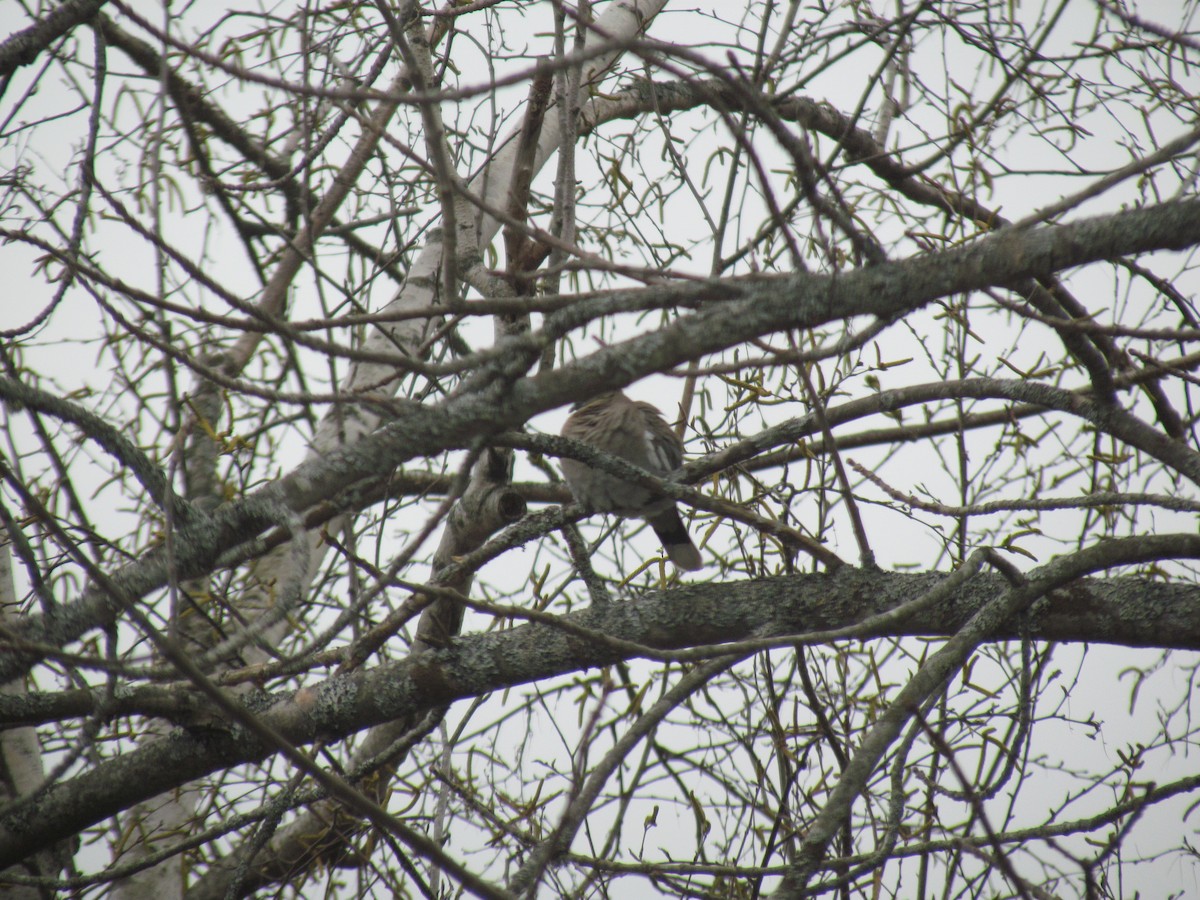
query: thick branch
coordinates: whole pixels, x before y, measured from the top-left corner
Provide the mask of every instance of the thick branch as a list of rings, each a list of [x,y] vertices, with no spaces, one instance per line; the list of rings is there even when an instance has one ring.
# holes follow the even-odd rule
[[[298,512],[347,490],[359,481],[418,457],[472,445],[482,436],[520,425],[533,416],[603,390],[623,387],[642,377],[782,329],[815,327],[861,315],[888,317],[920,308],[944,296],[1044,275],[1089,262],[1162,249],[1183,249],[1200,243],[1200,200],[1193,199],[1052,227],[1003,231],[963,248],[829,277],[805,274],[677,284],[612,293],[585,299],[548,319],[545,332],[509,339],[461,392],[441,404],[421,407],[350,445],[305,462],[289,474],[198,523],[180,530],[175,563],[188,578],[208,571],[224,553],[273,522],[268,513],[281,507]],[[663,328],[605,348],[553,372],[505,381],[504,358],[566,333],[616,309],[644,307],[651,295],[655,303],[699,310]],[[116,619],[121,604],[101,588],[91,587],[78,601],[63,604],[52,618],[31,615],[16,637],[34,643],[61,646]],[[127,597],[137,598],[165,584],[168,569],[162,553],[151,553],[112,576]],[[1160,434],[1155,445],[1141,447],[1156,456],[1170,453],[1170,462],[1191,480],[1200,483],[1200,457]],[[12,678],[36,662],[38,655],[33,647],[24,657],[0,659],[0,678]],[[1101,414],[1083,399],[1071,401],[1080,415]]]
[[[49,45],[75,27],[93,17],[108,0],[70,0],[55,8],[30,26],[9,36],[0,46],[0,77],[6,77],[20,67],[32,63]]]
[[[629,659],[697,645],[714,645],[714,655],[731,641],[798,635],[845,627],[926,594],[945,576],[867,572],[846,568],[833,575],[802,575],[770,580],[688,586],[651,594],[641,601],[593,608],[561,617],[568,629],[552,624],[528,624],[511,630],[456,639],[447,647],[387,665],[338,676],[280,699],[260,714],[263,720],[294,744],[337,739],[384,721],[417,714],[464,698]],[[274,750],[244,729],[179,729],[168,738],[123,755],[52,789],[13,817],[0,817],[0,867],[8,865],[133,804],[225,767],[262,760]],[[992,634],[993,641],[1022,638],[1200,649],[1200,587],[1127,578],[1080,581],[1036,602],[1020,619],[1001,624]],[[1009,587],[999,576],[982,575],[949,598],[921,608],[913,617],[885,619],[876,636],[951,635]],[[1200,556],[1200,535],[1175,535],[1133,538],[1106,543],[1102,554],[1110,562]],[[13,705],[33,698],[3,697],[6,721],[24,720]]]

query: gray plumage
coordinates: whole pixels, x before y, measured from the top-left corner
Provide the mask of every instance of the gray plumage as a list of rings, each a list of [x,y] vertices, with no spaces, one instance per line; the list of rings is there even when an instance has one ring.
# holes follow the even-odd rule
[[[683,458],[683,443],[652,404],[631,399],[619,391],[601,395],[579,405],[566,421],[562,435],[579,440],[659,476],[665,476],[679,467]],[[576,500],[586,509],[645,519],[661,540],[668,556],[678,568],[689,570],[702,568],[702,560],[677,511],[675,501],[578,461],[564,457],[560,460],[565,478]]]

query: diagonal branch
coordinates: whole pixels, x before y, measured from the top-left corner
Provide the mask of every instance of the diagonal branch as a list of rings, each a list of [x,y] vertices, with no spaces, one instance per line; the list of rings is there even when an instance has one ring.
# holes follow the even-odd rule
[[[69,0],[56,7],[32,25],[11,35],[0,44],[0,79],[9,76],[19,67],[30,64],[55,41],[72,29],[94,17],[107,0]]]
[[[403,419],[301,464],[291,473],[181,529],[175,563],[182,578],[210,572],[224,554],[275,524],[279,507],[301,512],[354,488],[357,483],[416,457],[473,445],[482,436],[519,426],[535,415],[602,390],[621,388],[644,376],[778,330],[811,327],[857,315],[887,316],[920,308],[942,296],[1049,273],[1092,261],[1160,249],[1181,249],[1200,243],[1200,200],[1186,200],[1053,227],[1006,231],[983,238],[971,246],[828,277],[806,274],[665,285],[593,296],[547,318],[544,331],[508,339],[497,349],[537,348],[598,316],[624,307],[639,308],[649,295],[658,303],[699,310],[655,331],[604,348],[556,370],[510,382],[493,377],[504,369],[503,353],[492,369],[481,367],[479,379],[440,404],[411,409]],[[1163,461],[1195,483],[1200,483],[1200,456],[1130,414],[1082,396],[1043,385],[1002,381],[1013,400],[1060,408],[1090,420]],[[14,636],[17,640],[60,647],[117,618],[122,604],[103,587],[92,585],[75,601],[62,604],[53,616],[29,616]],[[128,598],[142,597],[166,583],[168,568],[161,552],[154,551],[110,576]],[[12,678],[42,658],[32,646],[27,653],[0,658],[0,678]]]

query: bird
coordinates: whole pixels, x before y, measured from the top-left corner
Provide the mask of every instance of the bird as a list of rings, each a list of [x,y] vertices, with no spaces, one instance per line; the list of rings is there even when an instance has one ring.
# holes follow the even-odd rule
[[[581,441],[659,476],[665,476],[679,467],[683,458],[683,443],[652,404],[631,399],[620,391],[605,393],[575,405],[561,432],[563,436]],[[565,479],[576,501],[590,511],[614,513],[646,520],[662,542],[666,554],[678,568],[695,572],[703,566],[702,559],[678,513],[675,500],[573,459],[563,457],[560,461]]]

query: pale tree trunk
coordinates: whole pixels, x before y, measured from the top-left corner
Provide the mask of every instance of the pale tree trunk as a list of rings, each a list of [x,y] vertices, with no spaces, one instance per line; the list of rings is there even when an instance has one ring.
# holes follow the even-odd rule
[[[503,140],[489,162],[442,207],[454,220],[450,231],[436,231],[419,253],[396,297],[379,312],[386,314],[425,308],[438,302],[448,247],[452,249],[452,270],[475,283],[480,270],[479,249],[488,245],[500,230],[500,220],[483,210],[505,210],[521,148],[516,132]],[[205,653],[206,668],[263,662],[269,657],[261,646],[276,646],[290,628],[289,615],[305,601],[313,574],[318,571],[327,546],[318,532],[308,532],[269,553],[254,566],[252,585],[236,600],[240,616],[252,626]],[[265,287],[260,307],[272,315],[284,315],[286,295],[304,260],[357,179],[397,107],[390,100],[379,105],[330,190]],[[395,394],[403,373],[385,363],[359,360],[353,364],[341,393],[371,401],[336,405],[319,423],[307,458],[318,458],[373,431],[384,421],[386,405],[377,401]],[[588,30],[587,45],[610,40],[616,49],[585,62],[579,81],[578,103],[584,103],[593,85],[622,57],[625,45],[640,34],[666,4],[666,0],[623,0],[611,3]],[[126,826],[139,828],[137,855],[178,842],[197,802],[185,790],[135,808]],[[321,835],[335,832],[327,809],[299,819],[295,826],[280,833],[262,855],[264,872],[293,871],[299,857],[312,860]],[[414,319],[380,325],[368,332],[362,348],[370,354],[416,354],[439,320]],[[181,859],[174,857],[122,881],[118,896],[172,898],[183,893]],[[532,156],[534,174],[562,144],[566,127],[573,141],[575,125],[558,115],[547,115]],[[221,361],[221,369],[231,374],[245,368],[262,336],[246,334]],[[405,722],[369,736],[357,757],[364,760],[417,724]],[[428,34],[409,40],[419,63],[428,59],[428,47],[435,39],[436,22]],[[420,75],[410,62],[388,89],[394,94],[409,88]],[[238,876],[234,867],[217,867],[208,883],[227,885]],[[323,525],[327,533],[338,533],[349,519],[341,515]],[[439,621],[431,609],[421,624]],[[444,195],[451,195],[449,184],[442,184]],[[462,540],[450,535],[448,547]],[[193,443],[209,440],[201,433]]]
[[[355,842],[361,830],[360,820],[336,801],[328,800],[313,804],[263,846],[253,838],[211,870],[187,895],[194,900],[244,895],[261,886],[296,879],[318,864],[334,865],[354,851]],[[524,515],[525,503],[509,486],[512,450],[484,450],[472,468],[470,482],[447,516],[443,535],[433,559],[433,585],[465,595],[470,591],[474,574],[457,566],[453,570],[456,574],[444,579],[439,576],[459,557],[481,545],[491,534]],[[391,777],[410,746],[439,723],[445,709],[395,720],[370,730],[355,752],[348,769],[362,774],[356,785],[376,802],[385,802]],[[451,596],[435,598],[422,614],[411,653],[417,655],[442,644],[460,630],[464,609]],[[363,771],[370,761],[386,756],[385,764]]]
[[[6,807],[11,803],[19,803],[18,798],[28,798],[40,789],[45,779],[36,729],[31,726],[0,731],[0,798]],[[6,627],[21,616],[21,605],[16,594],[11,547],[6,536],[0,535],[0,627]],[[54,876],[73,855],[67,847],[51,847],[37,854],[16,870],[19,874],[33,876]],[[17,900],[32,900],[43,896],[38,888],[31,886],[14,886],[6,889],[5,896]],[[20,678],[0,686],[0,692],[15,695],[26,693],[26,679]]]

